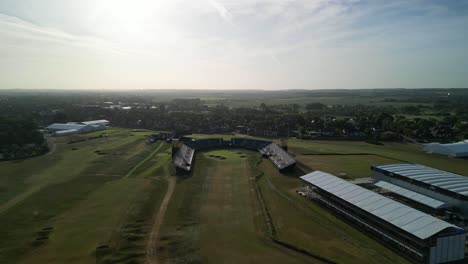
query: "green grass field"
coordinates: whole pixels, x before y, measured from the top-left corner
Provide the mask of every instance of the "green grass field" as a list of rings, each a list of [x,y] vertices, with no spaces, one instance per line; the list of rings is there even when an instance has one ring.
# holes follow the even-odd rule
[[[275,141],[276,138],[272,138],[258,137],[242,134],[234,133],[231,133],[227,134],[191,134],[186,136],[191,137],[197,139],[216,138],[222,138],[225,140],[229,140],[234,137],[241,138],[257,139],[262,140],[266,140]]]
[[[191,177],[179,180],[174,198],[170,205],[163,229],[162,259],[171,262],[184,262],[188,261],[214,263],[221,259],[227,263],[248,263],[252,261],[273,263],[301,261],[314,262],[313,258],[298,255],[272,243],[267,233],[265,222],[258,205],[252,197],[253,188],[251,179],[260,172],[264,173],[258,182],[259,187],[272,219],[277,238],[293,245],[341,263],[364,263],[372,259],[379,263],[407,263],[406,259],[331,214],[314,203],[296,194],[295,190],[304,184],[297,176],[304,174],[299,169],[285,175],[278,172],[269,161],[265,159],[255,168],[255,159],[259,154],[242,150],[214,150],[198,154],[194,171]],[[371,165],[376,165],[405,162],[414,162],[461,173],[467,170],[466,161],[424,153],[419,145],[395,143],[386,143],[382,146],[359,142],[337,141],[305,141],[292,139],[288,141],[290,149],[300,161],[315,169],[326,171],[335,174],[346,173],[345,179],[368,177]],[[288,256],[286,261],[281,254],[272,259],[263,259],[254,253],[274,254],[268,251],[280,252]],[[250,207],[250,213],[245,210]]]
[[[370,172],[370,167],[373,165],[382,165],[387,164],[400,163],[401,161],[394,159],[373,155],[301,155],[297,159],[315,170],[319,170],[328,172],[346,179],[351,179],[368,177]]]
[[[314,263],[313,259],[299,255],[274,244],[266,235],[263,218],[254,191],[254,178],[258,172],[254,166],[260,154],[244,150],[215,150],[198,154],[193,176],[179,181],[175,192],[170,203],[162,231],[163,250],[165,251],[163,258],[170,263],[220,263]]]
[[[296,176],[297,172],[286,175],[280,173],[272,166],[268,160],[265,160],[258,166],[264,173],[259,183],[263,195],[270,212],[272,218],[279,238],[292,244],[329,258],[339,263],[368,263],[371,259],[378,263],[407,263],[407,261],[399,256],[389,249],[375,241],[346,223],[335,217],[328,212],[311,201],[297,194],[295,190],[303,184]]]
[[[229,107],[247,107],[258,106],[262,103],[269,105],[283,105],[292,104],[305,105],[311,103],[322,103],[328,105],[356,105],[361,104],[377,106],[392,106],[423,105],[431,105],[426,103],[406,102],[402,101],[394,102],[385,102],[384,100],[392,97],[384,96],[358,96],[312,96],[300,97],[278,98],[239,99],[221,98],[203,98],[206,102],[207,105],[212,106],[223,104]]]
[[[259,153],[243,150],[214,150],[197,154],[193,176],[179,180],[165,219],[162,232],[161,261],[180,263],[190,262],[197,263],[217,263],[221,260],[225,263],[315,263],[320,261],[275,244],[269,236],[261,206],[255,192],[255,177],[262,171],[264,174],[258,184],[271,215],[279,239],[314,253],[342,263],[362,263],[369,259],[375,259],[382,263],[407,263],[401,257],[330,214],[310,201],[298,196],[294,191],[303,184],[297,176],[280,174],[269,161],[264,159],[257,168],[256,162],[260,157]],[[273,191],[267,180],[276,186]]]
[[[171,162],[171,145],[166,143],[145,144],[145,138],[150,132],[132,132],[127,129],[113,129],[69,137],[53,138],[55,149],[52,153],[31,159],[0,163],[0,263],[144,263],[146,242],[156,213],[168,187],[167,177],[175,174]],[[314,203],[296,194],[295,190],[303,184],[297,176],[304,174],[299,168],[290,173],[280,174],[266,158],[257,163],[261,158],[258,152],[242,150],[215,150],[197,153],[193,173],[187,176],[178,176],[175,190],[169,202],[159,234],[157,255],[161,263],[303,263],[319,263],[316,259],[303,255],[274,243],[271,239],[264,211],[268,210],[278,239],[341,263],[365,263],[372,259],[379,263],[407,263],[404,259],[378,242],[335,217]],[[368,177],[371,165],[405,162],[414,162],[463,174],[468,170],[466,160],[426,154],[415,144],[389,143],[374,145],[363,142],[335,141],[308,141],[289,139],[289,148],[299,161],[316,170],[321,170],[338,175],[346,172],[345,179]],[[222,137],[228,139],[233,135],[193,135],[197,138]],[[108,133],[109,137],[89,138]]]
[[[0,244],[0,263],[96,263],[96,247],[105,245],[109,247],[104,256],[99,256],[104,262],[113,263],[117,260],[136,261],[144,257],[146,231],[149,227],[154,211],[165,191],[167,177],[171,170],[169,166],[170,154],[170,145],[165,143],[146,144],[144,138],[147,133],[133,133],[128,130],[114,128],[109,130],[68,137],[51,138],[56,147],[53,153],[31,159],[0,163],[0,233],[2,237]],[[87,139],[105,133],[110,135],[106,138]],[[70,145],[70,141],[79,141]]]
[[[337,173],[344,171],[348,171],[356,173],[356,177],[368,177],[370,173],[370,165],[375,165],[390,163],[401,163],[405,162],[416,163],[456,173],[467,176],[468,164],[465,159],[458,159],[435,154],[428,154],[422,151],[422,146],[414,144],[410,144],[386,142],[384,145],[375,145],[359,141],[311,141],[291,139],[288,142],[290,152],[294,153],[299,161],[302,161],[314,169],[322,169],[328,172]],[[354,155],[348,156],[335,155],[328,156],[306,155],[309,154],[355,154],[358,153],[364,153],[378,155],[381,157],[363,156]]]

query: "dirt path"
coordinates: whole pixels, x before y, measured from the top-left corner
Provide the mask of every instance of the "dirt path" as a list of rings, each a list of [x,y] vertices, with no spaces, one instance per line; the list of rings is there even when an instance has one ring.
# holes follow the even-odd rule
[[[151,231],[148,241],[146,251],[146,264],[157,264],[158,262],[156,253],[158,244],[159,232],[167,207],[172,195],[175,188],[176,178],[172,176],[169,176],[168,181],[168,188],[155,217]]]

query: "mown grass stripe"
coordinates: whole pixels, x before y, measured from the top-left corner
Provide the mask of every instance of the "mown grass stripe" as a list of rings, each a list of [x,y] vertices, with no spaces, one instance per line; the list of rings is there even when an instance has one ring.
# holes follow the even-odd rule
[[[136,165],[126,174],[124,178],[127,178],[131,176],[134,172],[137,169],[143,164],[151,158],[161,149],[164,144],[162,141],[159,146],[144,159]]]

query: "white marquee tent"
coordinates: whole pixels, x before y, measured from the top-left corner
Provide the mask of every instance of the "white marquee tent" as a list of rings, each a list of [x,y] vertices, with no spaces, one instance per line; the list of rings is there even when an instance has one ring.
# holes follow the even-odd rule
[[[454,143],[446,144],[434,143],[426,144],[424,148],[425,151],[429,153],[433,153],[450,156],[453,157],[467,157],[468,155],[468,140],[464,140],[466,141],[462,141]]]

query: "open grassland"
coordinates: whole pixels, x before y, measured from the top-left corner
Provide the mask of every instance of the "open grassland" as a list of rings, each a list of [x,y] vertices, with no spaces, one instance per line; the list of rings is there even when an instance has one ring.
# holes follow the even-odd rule
[[[166,143],[145,144],[145,136],[153,132],[136,132],[115,128],[92,133],[51,139],[55,147],[54,153],[30,159],[0,163],[0,263],[141,263],[145,261],[148,235],[167,189],[169,176],[175,174],[171,163],[171,145]],[[235,150],[215,150],[197,153],[193,174],[184,176],[178,176],[176,186],[167,207],[159,235],[157,255],[161,263],[244,263],[320,263],[320,261],[273,243],[266,220],[265,207],[270,215],[277,239],[340,263],[367,263],[372,259],[376,263],[407,263],[403,258],[305,198],[296,194],[295,190],[304,183],[297,177],[305,173],[298,168],[286,174],[280,174],[266,158],[258,164],[260,156],[256,151]],[[289,139],[289,148],[299,161],[313,168],[336,174],[345,173],[348,178],[368,177],[370,166],[408,161],[465,174],[468,168],[467,161],[424,153],[417,144],[386,143],[382,146],[360,142],[338,141],[309,141]],[[233,135],[194,135],[198,138],[222,137],[228,139]],[[97,137],[107,133],[109,137]]]
[[[234,108],[237,107],[249,107],[258,106],[262,103],[269,105],[288,105],[292,104],[305,105],[311,103],[320,103],[328,105],[356,105],[360,104],[378,106],[396,106],[419,105],[432,105],[427,103],[407,102],[404,101],[405,97],[398,97],[394,98],[386,96],[363,96],[357,95],[355,96],[304,96],[300,97],[278,98],[237,99],[225,98],[203,98],[208,106],[213,106],[222,104],[226,106]],[[393,102],[395,101],[384,101],[387,99],[400,99],[401,101]]]
[[[243,134],[235,133],[231,133],[227,134],[191,134],[186,136],[197,139],[217,138],[222,138],[225,140],[232,140],[230,139],[234,137],[239,138],[244,138],[253,139],[264,140],[277,141],[276,138],[258,137]]]
[[[340,178],[351,179],[368,177],[371,165],[381,165],[399,163],[402,161],[398,160],[374,155],[302,155],[297,158],[302,162],[315,170],[321,170],[342,177]]]
[[[170,145],[165,143],[145,144],[145,133],[134,133],[125,129],[112,128],[108,130],[79,135],[50,139],[55,146],[55,151],[50,154],[26,160],[0,163],[0,241],[0,263],[97,263],[134,262],[144,257],[146,232],[150,226],[154,211],[165,192],[167,184],[166,180],[172,169],[170,165]],[[107,133],[109,137],[96,137]]]
[[[320,256],[341,263],[368,263],[371,259],[378,263],[408,263],[405,259],[329,213],[312,202],[296,194],[295,190],[303,184],[297,176],[304,173],[298,169],[286,175],[280,174],[268,160],[264,159],[261,163],[257,164],[259,153],[243,150],[213,150],[198,153],[193,175],[180,178],[168,208],[161,232],[160,261],[170,263],[219,263],[220,259],[224,263],[320,263],[318,259],[303,255],[274,243],[271,238],[263,209],[255,188],[257,184],[263,198],[263,205],[269,211],[277,239]],[[263,174],[258,182],[254,179]]]
[[[163,226],[161,241],[164,254],[161,259],[172,263],[306,263],[314,263],[315,260],[283,248],[273,243],[266,234],[265,225],[261,209],[257,201],[253,185],[255,176],[258,172],[255,168],[255,161],[259,158],[259,153],[243,150],[217,150],[198,153],[194,170],[192,177],[180,179],[168,208]]]
[[[465,159],[453,158],[435,154],[428,154],[422,151],[422,145],[412,144],[384,142],[384,145],[375,145],[359,141],[324,141],[302,140],[290,139],[288,143],[289,147],[289,151],[295,154],[297,159],[312,167],[312,169],[323,169],[328,172],[335,173],[347,170],[356,172],[356,177],[368,177],[370,173],[369,163],[383,164],[390,163],[402,163],[407,162],[420,164],[468,176],[468,164]],[[364,153],[378,155],[383,159],[374,160],[368,156],[360,156],[356,155],[348,156],[339,156],[341,155],[322,157],[314,154],[358,154]],[[341,165],[346,166],[341,169]]]
[[[252,185],[254,181],[255,173],[254,163],[258,154],[249,152],[249,161],[243,160],[240,154],[230,150],[232,154],[225,160],[215,162],[213,173],[207,176],[208,184],[204,202],[200,211],[200,253],[205,263],[217,263],[221,260],[226,263],[304,263],[305,257],[300,258],[294,254],[275,245],[260,235],[262,223],[260,217],[261,209],[258,205]],[[204,153],[205,157],[211,153]],[[214,155],[218,155],[215,151]]]

